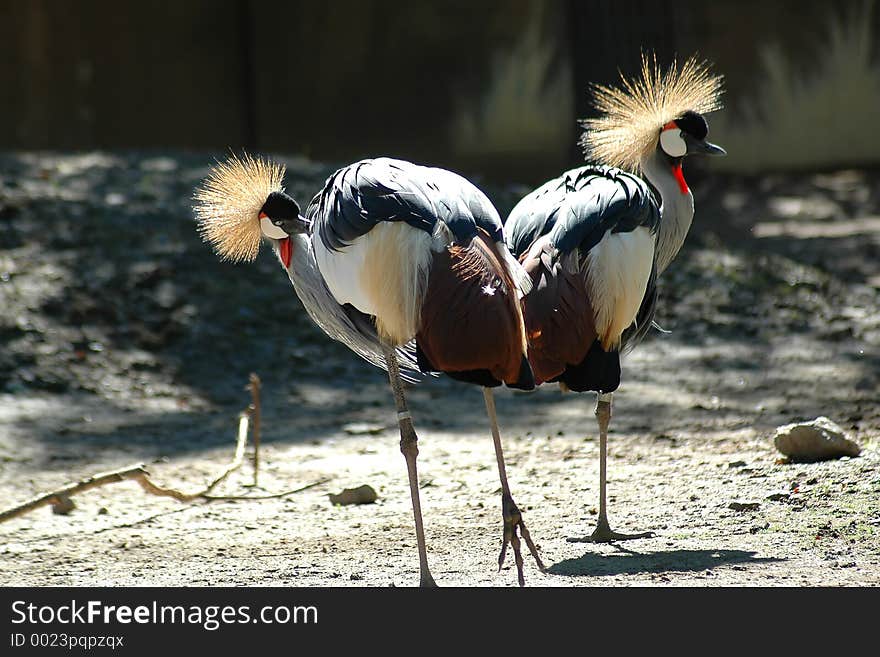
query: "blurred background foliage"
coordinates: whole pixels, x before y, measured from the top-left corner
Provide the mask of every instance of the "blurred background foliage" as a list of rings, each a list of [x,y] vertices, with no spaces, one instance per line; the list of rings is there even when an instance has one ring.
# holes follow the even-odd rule
[[[0,98],[0,150],[248,149],[301,154],[313,159],[346,162],[367,156],[386,154],[524,182],[537,182],[579,162],[577,119],[589,115],[589,82],[609,83],[637,68],[640,50],[655,50],[663,63],[698,52],[726,77],[726,109],[709,120],[713,139],[727,148],[731,156],[711,165],[737,171],[813,169],[876,164],[880,159],[880,133],[873,125],[880,113],[880,19],[872,1],[752,0],[701,2],[690,0],[488,0],[484,1],[310,0],[187,0],[139,2],[108,0],[0,0],[0,82],[4,91]]]

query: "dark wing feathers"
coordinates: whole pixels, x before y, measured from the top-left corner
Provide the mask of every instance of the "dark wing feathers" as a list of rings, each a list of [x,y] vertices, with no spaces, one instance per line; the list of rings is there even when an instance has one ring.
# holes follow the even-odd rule
[[[509,249],[514,256],[519,259],[527,252],[537,239],[547,233],[554,224],[564,198],[564,188],[559,188],[560,179],[555,179],[543,185],[525,197],[514,207],[505,223],[504,230],[506,241]]]
[[[466,179],[445,170],[425,167],[387,158],[360,161],[338,170],[328,178],[323,189],[312,199],[305,213],[312,222],[312,230],[328,249],[338,250],[365,234],[381,221],[403,221],[432,235],[441,220],[448,226],[456,242],[467,245],[482,227],[494,242],[502,240],[502,222],[494,207],[485,195]],[[371,318],[348,305],[339,307],[331,314],[332,324],[319,309],[336,301],[321,282],[321,298],[308,305],[308,290],[303,290],[300,296],[314,320],[332,337],[346,344],[373,365],[384,368],[383,347]],[[419,374],[415,340],[396,349],[403,376],[408,381],[418,380]]]
[[[561,381],[574,391],[597,390],[612,392],[619,384],[620,371],[618,350],[605,352],[598,341],[593,322],[593,313],[583,275],[569,271],[563,264],[566,257],[582,260],[608,232],[629,232],[642,225],[655,233],[661,221],[658,204],[647,184],[633,175],[609,167],[585,166],[568,172],[540,187],[523,199],[512,211],[505,225],[507,244],[515,256],[522,261],[533,282],[532,292],[524,299],[524,316],[529,344],[529,358],[535,375],[539,381]],[[634,325],[622,335],[623,348],[630,349],[644,338],[651,326],[657,298],[656,261]]]
[[[323,190],[313,198],[306,212],[327,249],[338,250],[365,234],[381,221],[400,221],[431,234],[440,220],[447,224],[457,242],[468,242],[476,233],[477,227],[481,227],[495,240],[501,239],[502,225],[498,213],[482,192],[462,177],[444,170],[425,167],[389,158],[380,158],[358,162],[339,170],[329,177]]]
[[[618,169],[601,166],[586,166],[571,170],[541,186],[522,200],[513,210],[505,226],[508,245],[515,256],[520,257],[540,237],[549,233],[552,245],[563,253],[568,253],[579,247],[584,255],[600,241],[606,232],[627,232],[644,225],[654,231],[658,228],[660,218],[658,205],[646,183],[634,176]]]

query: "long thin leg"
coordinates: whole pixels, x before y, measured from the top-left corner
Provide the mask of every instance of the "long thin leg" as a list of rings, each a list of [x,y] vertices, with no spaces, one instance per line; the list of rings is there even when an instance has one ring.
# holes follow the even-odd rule
[[[407,466],[419,555],[420,573],[420,587],[435,587],[436,584],[430,572],[427,559],[426,546],[421,509],[416,461],[418,454],[418,440],[406,402],[400,377],[398,362],[393,350],[385,349],[385,356],[391,387],[395,398],[400,435],[400,449],[405,458]]]
[[[520,549],[520,541],[517,532],[517,528],[535,560],[542,573],[546,570],[522,518],[522,516],[511,495],[507,478],[500,433],[498,427],[494,398],[494,394],[491,388],[484,387],[483,392],[487,411],[490,421],[502,490],[502,513],[504,522],[503,543],[498,562],[500,571],[505,560],[508,543],[512,546],[517,567],[519,585],[524,587],[523,561]]]
[[[600,442],[600,500],[599,515],[596,528],[591,535],[580,538],[569,538],[569,542],[588,542],[597,543],[653,537],[653,532],[646,532],[634,534],[621,534],[611,530],[607,517],[606,491],[607,433],[612,415],[612,393],[598,393],[597,398],[597,403],[595,411],[599,428]]]

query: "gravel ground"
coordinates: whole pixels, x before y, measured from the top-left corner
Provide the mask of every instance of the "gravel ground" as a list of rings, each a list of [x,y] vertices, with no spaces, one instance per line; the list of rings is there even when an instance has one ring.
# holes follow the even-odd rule
[[[0,585],[413,585],[419,580],[412,517],[386,378],[312,327],[284,276],[268,255],[241,267],[218,262],[195,233],[188,197],[212,160],[210,154],[40,154],[0,155],[0,498],[5,506],[94,473],[145,461],[158,482],[191,490],[200,487],[230,460],[249,372],[259,372],[264,384],[264,449],[259,492],[271,493],[329,481],[279,499],[185,504],[144,494],[134,482],[115,484],[78,495],[72,513],[54,516],[46,507],[0,525]],[[619,531],[653,530],[653,538],[599,547],[565,541],[592,531],[597,505],[598,457],[592,397],[545,387],[534,393],[499,392],[498,404],[512,490],[550,571],[542,575],[526,557],[526,583],[547,586],[634,585],[878,585],[880,577],[880,171],[842,171],[799,175],[694,177],[698,219],[687,246],[662,280],[659,322],[669,333],[656,333],[626,359],[609,440],[610,522]],[[410,402],[421,440],[419,461],[429,555],[436,580],[445,585],[516,585],[511,563],[496,572],[501,533],[500,496],[491,440],[479,390],[441,378],[410,388]],[[828,415],[864,448],[861,456],[812,464],[783,464],[770,439],[776,425]],[[288,191],[305,202],[334,167],[285,157]],[[327,494],[369,483],[380,496],[371,506],[332,506]],[[484,184],[503,215],[527,188]],[[247,466],[223,483],[225,494],[255,494]]]

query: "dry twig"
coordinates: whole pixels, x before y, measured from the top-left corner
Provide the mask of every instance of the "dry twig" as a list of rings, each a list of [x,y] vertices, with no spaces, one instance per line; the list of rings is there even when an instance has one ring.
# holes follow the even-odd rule
[[[247,388],[251,391],[252,401],[249,409],[253,422],[253,441],[254,445],[253,464],[253,487],[258,486],[259,464],[259,455],[261,436],[261,405],[260,401],[261,381],[256,373],[251,373]]]
[[[282,498],[286,496],[304,491],[318,486],[327,483],[332,480],[332,477],[326,477],[326,478],[316,481],[298,488],[278,493],[261,495],[235,495],[225,496],[203,495],[203,498],[210,501],[220,500],[227,501],[254,500],[261,500]]]
[[[257,486],[259,462],[260,428],[260,395],[261,383],[259,377],[252,373],[248,387],[251,393],[252,401],[248,409],[240,413],[236,447],[233,459],[204,489],[188,493],[177,489],[160,486],[153,481],[144,464],[138,464],[103,473],[96,474],[80,481],[37,496],[19,505],[0,512],[0,523],[47,505],[59,508],[66,503],[70,504],[69,497],[103,485],[125,481],[135,481],[149,494],[173,498],[182,502],[189,502],[199,499],[208,501],[223,500],[260,500],[280,498],[329,482],[329,477],[298,488],[278,493],[254,496],[246,495],[215,496],[210,493],[244,462],[248,435],[252,425],[254,444],[253,466],[254,470],[253,486]]]
[[[205,497],[242,464],[247,440],[250,414],[246,411],[240,415],[237,443],[233,461],[202,490],[190,493],[158,485],[151,478],[144,464],[139,464],[103,473],[96,474],[80,481],[37,496],[19,505],[0,512],[0,522],[14,518],[46,505],[60,505],[64,499],[85,491],[108,484],[126,481],[135,481],[148,493],[159,496],[171,497],[184,503]]]

